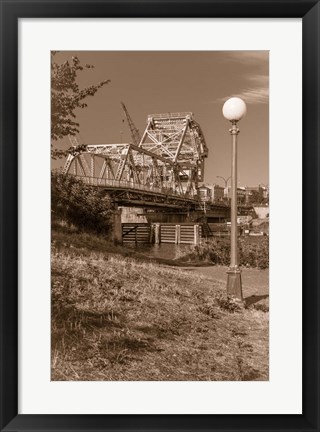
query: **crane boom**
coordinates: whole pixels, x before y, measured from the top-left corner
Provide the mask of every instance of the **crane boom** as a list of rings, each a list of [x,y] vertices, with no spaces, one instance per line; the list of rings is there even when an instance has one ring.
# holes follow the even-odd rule
[[[138,146],[140,142],[141,139],[139,131],[134,124],[126,107],[124,103],[122,101],[121,103],[122,107],[131,133],[132,141],[133,139],[133,144]]]

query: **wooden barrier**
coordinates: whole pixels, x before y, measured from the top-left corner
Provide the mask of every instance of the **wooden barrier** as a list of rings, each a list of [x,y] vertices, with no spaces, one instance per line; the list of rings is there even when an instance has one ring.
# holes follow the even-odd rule
[[[123,243],[132,243],[139,244],[154,243],[158,244],[162,243],[181,244],[198,244],[201,242],[202,232],[202,225],[195,223],[184,223],[180,224],[168,223],[156,223],[151,225],[146,223],[124,223],[122,226],[122,239]]]
[[[155,228],[158,234],[156,237],[157,243],[163,243],[186,244],[199,244],[201,239],[201,225],[192,223],[174,224],[167,223],[165,224],[156,224],[160,226]]]
[[[151,228],[150,224],[144,223],[126,223],[122,225],[122,239],[123,243],[128,243],[143,244],[152,242],[152,235]]]

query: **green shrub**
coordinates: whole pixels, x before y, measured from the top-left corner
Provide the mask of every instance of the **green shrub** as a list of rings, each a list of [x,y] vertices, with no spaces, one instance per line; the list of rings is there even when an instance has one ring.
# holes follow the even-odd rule
[[[269,237],[260,237],[259,239],[253,240],[249,238],[239,238],[239,258],[241,266],[252,267],[263,269],[269,268]]]
[[[253,309],[264,312],[269,312],[269,306],[263,303],[259,304],[261,303],[255,303],[257,304],[253,304],[252,307]]]
[[[269,237],[260,237],[259,239],[243,238],[239,238],[238,244],[239,252],[239,263],[241,266],[265,269],[269,267]],[[191,253],[183,258],[192,261],[196,261],[209,262],[218,265],[230,265],[230,239],[212,239],[194,247]]]
[[[225,310],[231,313],[239,312],[243,310],[243,306],[241,302],[240,302],[235,298],[231,296],[227,296],[227,297],[221,294],[215,297],[215,300],[218,305],[221,309]]]
[[[111,202],[107,193],[101,189],[88,185],[71,175],[67,175],[57,172],[51,172],[51,208],[54,219],[62,220],[74,226],[78,229],[98,233],[105,233],[109,231],[111,226]]]
[[[227,241],[212,239],[214,240],[207,241],[196,246],[194,248],[190,255],[190,258],[194,258],[200,261],[211,262],[218,265],[225,265],[229,262],[230,258],[230,246]]]

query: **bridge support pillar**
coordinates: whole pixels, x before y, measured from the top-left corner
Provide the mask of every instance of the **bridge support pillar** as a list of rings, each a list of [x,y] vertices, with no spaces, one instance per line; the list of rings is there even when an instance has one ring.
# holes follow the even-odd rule
[[[112,235],[112,239],[115,244],[122,244],[122,232],[121,213],[121,209],[117,209],[113,211],[113,220]]]
[[[155,244],[160,244],[160,224],[155,224]]]
[[[194,225],[194,244],[197,245],[200,243],[200,229],[199,225]]]
[[[180,225],[176,225],[175,228],[175,244],[180,244],[180,239],[181,227]]]

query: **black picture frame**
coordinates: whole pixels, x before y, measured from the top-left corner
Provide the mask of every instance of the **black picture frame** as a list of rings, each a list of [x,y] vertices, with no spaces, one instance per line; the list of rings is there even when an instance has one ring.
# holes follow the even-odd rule
[[[1,368],[0,427],[2,431],[178,431],[228,431],[319,431],[319,294],[319,170],[319,134],[320,18],[320,3],[313,0],[199,0],[162,0],[74,1],[44,0],[40,1],[20,0],[0,0],[1,16],[1,142],[0,150],[1,172],[0,190],[1,216],[0,236],[1,240],[0,272],[1,276],[1,321],[0,336]],[[303,26],[303,415],[297,415],[18,415],[18,169],[18,19],[31,18],[156,17],[277,18],[302,18]],[[283,268],[283,278],[291,269]],[[295,127],[287,124],[282,127]]]

